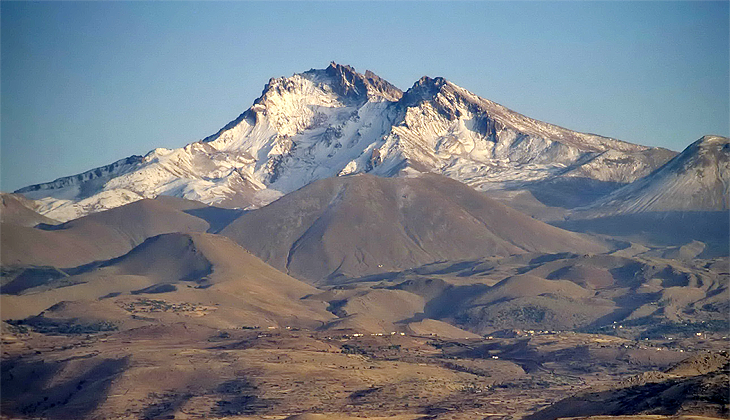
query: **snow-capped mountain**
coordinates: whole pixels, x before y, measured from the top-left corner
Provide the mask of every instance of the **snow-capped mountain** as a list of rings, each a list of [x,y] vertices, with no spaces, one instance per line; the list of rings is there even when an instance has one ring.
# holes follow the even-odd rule
[[[580,133],[526,117],[491,101],[481,98],[462,88],[441,78],[423,77],[405,93],[399,104],[402,114],[386,139],[389,144],[398,146],[412,167],[440,173],[482,190],[542,180],[557,176],[578,177],[623,183],[627,183],[644,176],[674,155],[665,149],[651,148],[591,134]]]
[[[663,149],[645,147],[591,134],[579,133],[529,118],[476,95],[441,78],[422,77],[405,93],[371,72],[358,73],[351,67],[332,63],[328,68],[270,80],[254,105],[215,134],[179,149],[155,149],[143,157],[135,156],[77,175],[23,188],[17,191],[41,203],[40,213],[59,220],[67,220],[141,199],[169,195],[230,207],[260,206],[318,179],[367,172],[382,176],[428,172],[440,173],[482,190],[517,186],[558,177],[574,177],[625,184],[646,175],[672,157],[673,153]]]
[[[730,207],[730,138],[709,135],[701,138],[690,145],[681,153],[651,174],[635,182],[620,188],[586,208],[593,215],[606,215],[651,212],[682,211],[727,211]]]

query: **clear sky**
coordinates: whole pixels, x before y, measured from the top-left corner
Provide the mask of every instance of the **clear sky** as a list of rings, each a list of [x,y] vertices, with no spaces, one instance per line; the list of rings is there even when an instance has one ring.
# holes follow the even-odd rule
[[[7,191],[77,173],[135,154],[144,154],[157,147],[177,148],[213,133],[249,107],[270,77],[286,76],[313,68],[325,68],[331,61],[354,66],[359,72],[369,69],[405,91],[422,75],[441,76],[475,93],[531,117],[579,131],[590,132],[642,144],[680,150],[706,133],[729,135],[729,2],[320,2],[1,2],[0,6],[1,152],[0,190]]]

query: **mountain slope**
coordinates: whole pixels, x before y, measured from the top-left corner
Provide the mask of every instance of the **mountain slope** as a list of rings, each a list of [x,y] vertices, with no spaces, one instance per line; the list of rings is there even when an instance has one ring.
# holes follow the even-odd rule
[[[276,270],[225,237],[202,233],[170,233],[149,238],[127,254],[105,262],[95,267],[79,268],[80,274],[25,289],[14,295],[2,294],[3,319],[33,316],[48,308],[45,318],[73,320],[86,317],[95,321],[108,321],[123,325],[136,326],[141,316],[149,320],[177,322],[182,318],[189,322],[228,328],[264,323],[314,327],[333,317],[321,302],[305,301],[301,298],[318,290]],[[156,309],[147,307],[161,301]]]
[[[564,220],[554,219],[553,224],[572,231],[603,234],[651,246],[691,247],[696,243],[705,249],[697,254],[701,259],[728,255],[729,210],[730,160],[730,139],[717,136],[705,136],[685,149],[682,153],[649,175],[619,189],[588,206],[572,209]]]
[[[592,213],[600,215],[672,211],[727,211],[730,207],[729,195],[730,181],[730,139],[718,136],[704,136],[689,146],[680,154],[648,176],[619,189],[588,207]]]
[[[333,282],[338,276],[352,277],[405,269],[436,261],[465,259],[493,255],[507,255],[529,251],[552,252],[570,251],[581,252],[604,252],[606,248],[585,237],[547,225],[495,201],[459,182],[434,174],[403,178],[382,178],[364,174],[355,176],[331,178],[317,181],[262,208],[244,214],[220,232],[228,236],[273,266],[296,277],[316,282],[326,279]]]
[[[443,174],[481,189],[508,187],[513,188],[547,179],[592,180],[614,187],[645,175],[670,158],[673,152],[631,144],[595,135],[579,133],[531,119],[471,93],[441,78],[422,78],[405,93],[369,71],[362,75],[350,67],[333,63],[324,70],[312,70],[286,78],[271,79],[253,106],[212,136],[178,149],[155,149],[143,157],[134,156],[82,174],[24,188],[17,191],[41,202],[41,213],[60,220],[67,220],[141,199],[169,195],[230,207],[260,206],[316,180],[339,175],[368,172],[381,176],[391,176],[404,172],[433,172]]]
[[[589,178],[602,181],[625,182],[633,181],[654,164],[650,158],[656,157],[663,162],[666,151],[632,144],[596,135],[576,132],[524,116],[486,99],[481,98],[442,78],[423,77],[405,93],[400,103],[405,116],[393,127],[392,136],[400,140],[407,158],[423,166],[482,189],[494,188],[486,183],[509,183],[540,180],[557,175]]]
[[[37,206],[35,202],[27,199],[21,195],[17,194],[0,193],[0,222],[29,227],[33,227],[42,223],[51,225],[59,223],[36,212]]]
[[[724,359],[724,363],[706,372],[678,374],[671,369],[666,373],[648,372],[612,389],[598,390],[593,389],[556,402],[546,408],[525,417],[525,420],[552,420],[560,418],[599,416],[618,416],[659,415],[672,416],[683,415],[705,416],[715,418],[727,418],[730,391],[728,372],[727,353],[711,355],[718,359]],[[655,379],[646,381],[653,376]]]
[[[164,233],[197,231],[204,232],[209,229],[210,224],[204,220],[164,204],[161,200],[141,200],[113,209],[93,214],[58,225],[35,228],[9,223],[3,223],[0,238],[3,266],[21,266],[25,265],[52,266],[66,268],[115,257],[122,255],[152,236]]]

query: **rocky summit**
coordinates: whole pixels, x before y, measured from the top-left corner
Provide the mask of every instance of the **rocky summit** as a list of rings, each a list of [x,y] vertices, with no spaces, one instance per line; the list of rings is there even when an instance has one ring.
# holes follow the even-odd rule
[[[38,201],[40,213],[61,221],[112,208],[145,198],[169,195],[227,207],[256,208],[318,179],[357,173],[369,173],[387,177],[417,173],[439,173],[481,190],[510,189],[540,189],[579,185],[588,197],[600,196],[650,173],[675,155],[671,151],[632,144],[592,134],[580,133],[529,118],[476,95],[442,78],[422,77],[406,93],[369,71],[361,74],[349,66],[332,63],[325,69],[308,71],[288,77],[272,78],[250,108],[213,135],[178,149],[156,149],[143,156],[132,156],[106,166],[46,183],[25,187],[16,192]],[[574,204],[569,197],[562,200],[567,207]]]
[[[680,154],[570,130],[526,117],[440,78],[423,77],[405,92],[369,71],[333,63],[327,68],[270,80],[250,108],[213,135],[179,149],[161,149],[0,197],[0,338],[2,342],[0,419],[121,419],[458,420],[552,420],[562,418],[601,420],[698,420],[727,418],[730,405],[728,211],[730,139],[705,135]]]

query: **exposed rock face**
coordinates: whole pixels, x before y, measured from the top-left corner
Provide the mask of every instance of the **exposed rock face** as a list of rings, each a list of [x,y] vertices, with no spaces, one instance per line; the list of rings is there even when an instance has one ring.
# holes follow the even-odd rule
[[[179,149],[155,149],[143,157],[136,156],[78,175],[24,188],[20,192],[41,203],[40,212],[55,219],[67,220],[141,199],[169,195],[230,207],[258,207],[315,180],[340,175],[368,172],[381,176],[394,176],[402,173],[435,172],[456,179],[478,189],[519,188],[542,181],[557,179],[597,181],[615,187],[646,175],[670,158],[674,152],[631,144],[595,135],[579,133],[531,119],[471,93],[441,78],[422,77],[405,93],[370,71],[360,74],[351,67],[333,63],[324,70],[312,70],[289,77],[272,78],[250,108],[215,134]]]
[[[345,98],[351,98],[357,101],[366,101],[369,99],[395,101],[399,100],[402,96],[403,92],[399,89],[370,71],[366,71],[364,75],[358,74],[352,66],[344,65],[340,65],[333,62],[324,70],[325,74],[331,78],[333,90],[339,95]],[[317,70],[311,70],[307,73],[315,73],[320,72]]]
[[[107,181],[112,177],[133,169],[138,165],[143,162],[142,156],[134,155],[108,165],[94,169],[72,176],[60,178],[51,182],[33,185],[19,189],[15,193],[29,193],[35,191],[63,189],[69,187],[79,187],[82,183],[86,185],[94,181],[100,185]]]
[[[591,134],[579,133],[523,116],[491,101],[479,97],[443,79],[423,77],[405,93],[399,104],[404,116],[393,126],[392,135],[398,139],[404,154],[415,167],[436,171],[480,189],[488,189],[517,185],[559,177],[583,178],[620,183],[630,182],[647,174],[675,154],[663,149],[645,147]]]

